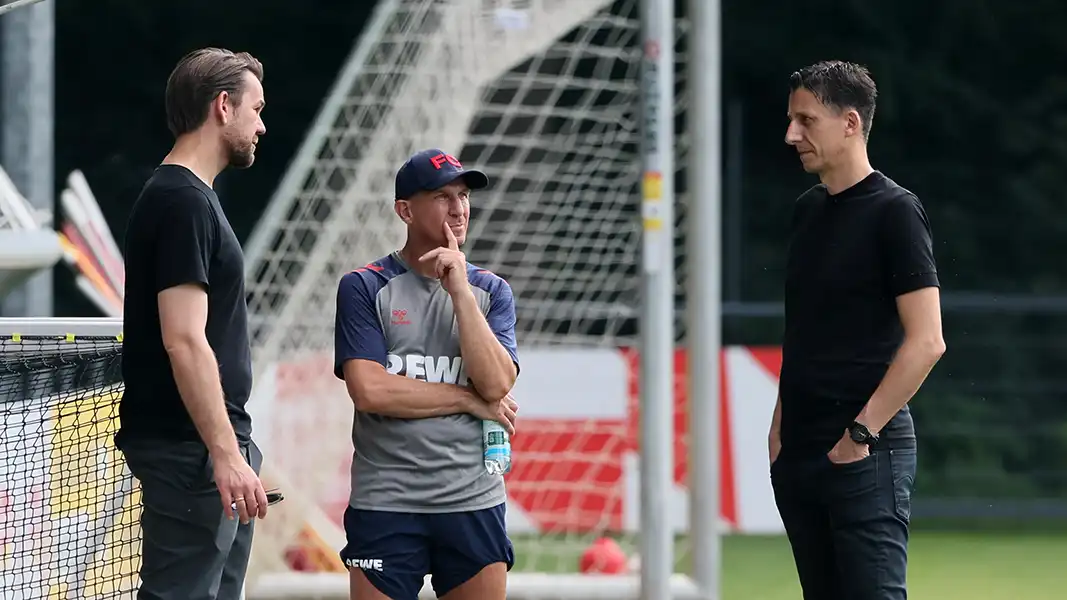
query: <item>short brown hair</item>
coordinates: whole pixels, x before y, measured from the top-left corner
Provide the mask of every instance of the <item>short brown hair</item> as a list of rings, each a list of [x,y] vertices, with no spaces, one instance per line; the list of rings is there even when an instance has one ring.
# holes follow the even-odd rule
[[[811,92],[823,105],[833,109],[839,114],[842,110],[855,109],[860,116],[864,138],[868,138],[871,130],[875,113],[878,93],[876,85],[868,69],[864,65],[838,60],[831,60],[816,63],[793,73],[790,79],[791,92],[803,87]]]
[[[239,102],[243,84],[244,71],[251,72],[258,80],[263,81],[263,67],[259,60],[245,52],[237,53],[222,48],[202,48],[189,53],[181,59],[169,76],[165,94],[165,104],[168,126],[175,137],[195,130],[205,122],[210,104],[223,90],[233,97],[235,102]]]

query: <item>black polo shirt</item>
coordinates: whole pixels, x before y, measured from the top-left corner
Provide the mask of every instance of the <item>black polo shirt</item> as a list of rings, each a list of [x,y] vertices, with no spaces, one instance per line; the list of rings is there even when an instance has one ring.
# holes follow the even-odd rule
[[[192,441],[201,439],[179,393],[168,354],[163,343],[157,295],[163,290],[183,284],[197,284],[207,291],[208,311],[205,336],[217,360],[226,409],[239,441],[247,441],[251,434],[251,420],[245,408],[253,383],[244,281],[243,252],[214,191],[184,166],[160,165],[144,187],[130,214],[125,241],[125,285],[122,369],[125,387],[119,410],[121,427],[115,440],[120,444],[127,439],[161,439]]]
[[[828,452],[857,416],[879,385],[904,336],[895,300],[897,296],[926,287],[939,285],[932,247],[931,229],[920,199],[876,170],[851,188],[831,195],[824,185],[816,185],[798,198],[795,205],[786,271],[785,298],[785,329],[780,387],[782,411],[781,434],[784,454]],[[880,432],[886,445],[913,445],[916,432],[907,405]]]

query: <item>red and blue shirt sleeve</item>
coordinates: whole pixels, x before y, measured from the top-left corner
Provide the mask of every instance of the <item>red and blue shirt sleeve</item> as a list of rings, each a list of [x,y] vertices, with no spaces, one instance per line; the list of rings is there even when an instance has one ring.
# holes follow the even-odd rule
[[[335,321],[334,372],[338,378],[344,379],[343,366],[347,361],[355,359],[373,361],[386,366],[388,358],[387,353],[387,342],[377,307],[377,296],[385,281],[380,281],[377,273],[364,269],[343,275],[338,286]]]

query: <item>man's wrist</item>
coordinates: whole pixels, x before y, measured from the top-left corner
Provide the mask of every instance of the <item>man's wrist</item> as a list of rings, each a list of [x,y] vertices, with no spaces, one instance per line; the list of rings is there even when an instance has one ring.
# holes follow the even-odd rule
[[[209,455],[214,463],[231,463],[239,461],[244,461],[244,458],[236,444],[232,447],[218,446],[214,448],[209,448]]]
[[[476,299],[469,283],[465,281],[464,284],[457,289],[450,289],[449,293],[453,300],[454,304],[461,302],[472,301]]]
[[[472,414],[476,412],[478,408],[478,403],[477,399],[470,395],[463,395],[460,401],[460,410],[464,412]]]
[[[873,398],[855,418],[854,422],[864,426],[875,436],[878,436],[882,427],[876,427],[868,414],[868,407],[873,400]]]
[[[464,394],[461,404],[461,410],[466,413],[476,416],[483,414],[486,409],[487,402],[475,393]]]
[[[479,395],[473,388],[469,386],[457,385],[463,396],[461,401],[464,407],[478,406],[486,403],[486,400]]]
[[[207,444],[209,454],[213,460],[218,461],[229,459],[234,459],[239,458],[244,460],[235,436],[231,440],[219,441],[217,440]]]

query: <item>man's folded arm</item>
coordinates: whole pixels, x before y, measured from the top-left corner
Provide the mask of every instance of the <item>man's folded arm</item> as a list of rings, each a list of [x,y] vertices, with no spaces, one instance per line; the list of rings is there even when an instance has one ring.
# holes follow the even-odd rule
[[[397,418],[416,419],[474,412],[476,402],[484,402],[473,390],[455,384],[427,382],[389,373],[381,363],[364,359],[352,359],[344,362],[342,369],[348,394],[359,411]]]
[[[381,283],[370,273],[357,271],[346,275],[340,281],[336,300],[334,366],[335,376],[344,380],[350,397],[359,411],[399,418],[421,418],[475,412],[478,403],[485,403],[473,390],[459,385],[427,382],[387,372],[385,366],[388,360],[387,343],[378,313],[376,299]]]

